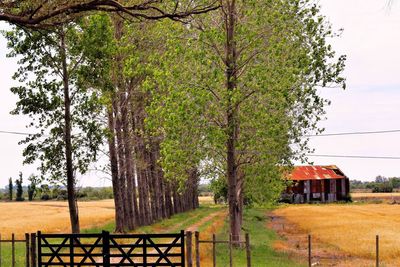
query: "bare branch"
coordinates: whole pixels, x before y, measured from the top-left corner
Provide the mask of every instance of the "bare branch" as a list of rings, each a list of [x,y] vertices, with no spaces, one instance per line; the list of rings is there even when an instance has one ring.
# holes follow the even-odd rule
[[[101,11],[115,13],[121,13],[125,14],[129,17],[136,18],[140,18],[148,20],[157,20],[166,18],[180,21],[189,18],[193,15],[205,13],[218,9],[220,7],[217,3],[217,1],[213,1],[209,4],[189,7],[183,10],[179,10],[178,1],[174,6],[171,11],[165,10],[159,6],[163,1],[157,0],[147,0],[135,5],[124,5],[115,0],[92,0],[90,1],[75,1],[71,3],[57,5],[56,1],[43,1],[36,6],[28,9],[22,7],[26,1],[19,1],[7,3],[0,2],[0,21],[6,21],[13,24],[34,28],[45,28],[64,23],[74,19],[76,16],[89,13],[95,11]]]

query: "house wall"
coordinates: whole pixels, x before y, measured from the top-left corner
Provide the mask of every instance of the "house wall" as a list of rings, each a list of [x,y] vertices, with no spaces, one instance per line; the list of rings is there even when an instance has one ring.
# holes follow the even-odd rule
[[[292,185],[285,192],[293,194],[293,203],[301,203],[314,201],[329,202],[333,202],[337,201],[346,200],[348,195],[350,192],[350,185],[348,177],[343,179],[318,179],[320,180],[313,179],[308,180],[294,181]]]

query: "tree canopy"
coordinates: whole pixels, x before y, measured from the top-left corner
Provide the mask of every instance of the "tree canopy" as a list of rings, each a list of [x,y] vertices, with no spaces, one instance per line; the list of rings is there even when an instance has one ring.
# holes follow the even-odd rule
[[[162,54],[153,68],[159,69],[149,86],[156,97],[148,110],[152,117],[147,121],[164,137],[161,146],[161,163],[168,177],[184,177],[184,169],[193,164],[202,165],[207,172],[213,172],[213,176],[226,181],[228,188],[228,201],[231,213],[238,212],[230,221],[240,222],[244,194],[259,202],[274,200],[284,187],[282,175],[294,159],[303,159],[308,150],[308,140],[302,137],[310,132],[320,132],[317,123],[324,117],[324,106],[329,102],[318,95],[317,89],[329,85],[345,88],[345,81],[341,75],[344,65],[345,56],[337,57],[326,40],[334,34],[323,16],[319,14],[318,6],[308,1],[239,1],[221,1],[221,9],[214,13],[197,16],[188,26],[168,26],[166,53]],[[240,223],[234,226],[240,230]]]

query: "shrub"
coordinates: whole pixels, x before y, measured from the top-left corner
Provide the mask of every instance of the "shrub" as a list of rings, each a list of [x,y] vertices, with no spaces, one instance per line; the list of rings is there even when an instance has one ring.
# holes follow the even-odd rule
[[[41,196],[41,200],[46,200],[44,201],[50,200],[50,196],[47,194],[42,194]]]
[[[389,193],[393,192],[393,187],[387,183],[383,183],[381,184],[377,184],[372,188],[372,192],[375,193]]]

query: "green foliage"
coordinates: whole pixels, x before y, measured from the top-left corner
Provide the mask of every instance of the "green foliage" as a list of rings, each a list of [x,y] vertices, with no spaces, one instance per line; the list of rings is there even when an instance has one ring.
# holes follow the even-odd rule
[[[23,189],[22,185],[23,181],[23,176],[21,171],[19,174],[19,179],[18,179],[15,181],[16,185],[16,201],[24,201],[23,194]]]
[[[93,200],[112,199],[113,197],[113,191],[111,187],[102,187],[96,188],[90,187],[86,187],[81,189],[80,188],[78,195],[78,199],[79,197],[82,199],[89,200]]]
[[[40,199],[43,200],[49,200],[50,198],[50,188],[48,184],[41,184],[39,189],[38,190],[40,195]]]
[[[39,181],[38,177],[32,174],[28,179],[30,181],[30,185],[28,185],[28,197],[29,201],[31,201],[35,198],[37,190],[37,186]]]
[[[362,189],[364,190],[369,189],[373,191],[371,192],[393,192],[393,190],[399,190],[400,188],[400,178],[398,177],[393,177],[387,178],[383,176],[380,175],[376,177],[375,181],[364,181],[352,180],[350,181],[350,185],[352,190],[358,189]]]
[[[18,58],[19,69],[12,77],[19,82],[20,86],[12,87],[11,91],[18,96],[16,107],[11,114],[19,114],[28,115],[31,120],[28,127],[35,129],[36,133],[30,135],[19,143],[25,145],[23,154],[25,158],[24,163],[29,164],[39,161],[42,178],[46,178],[54,183],[65,183],[66,175],[65,141],[64,94],[63,79],[69,83],[71,94],[70,100],[72,121],[73,172],[83,174],[87,171],[89,164],[96,160],[99,147],[102,143],[102,128],[97,118],[102,109],[99,100],[99,96],[96,92],[85,86],[80,79],[82,71],[91,66],[83,48],[85,38],[79,24],[70,24],[70,25],[49,30],[39,31],[31,31],[17,27],[5,34],[8,40],[9,56]],[[67,74],[63,72],[62,59],[63,52],[60,45],[61,38],[65,34],[67,54]]]
[[[213,194],[211,187],[211,185],[209,184],[202,184],[200,183],[198,187],[198,192],[199,196],[209,196]]]
[[[393,187],[388,183],[378,183],[373,186],[372,191],[374,193],[389,193],[393,192]]]
[[[391,179],[390,177],[388,181],[391,186],[391,187],[396,188],[400,188],[400,178],[398,177],[392,177]]]
[[[228,194],[228,186],[225,177],[218,177],[220,178],[213,179],[211,182],[210,187],[213,193],[214,200],[215,204],[222,202],[226,203],[227,202]]]
[[[310,1],[266,1],[253,0],[237,2],[240,20],[236,28],[238,78],[236,88],[232,91],[226,90],[225,55],[226,36],[223,14],[207,14],[196,17],[188,27],[173,23],[159,25],[156,31],[165,33],[160,38],[164,41],[159,55],[152,62],[152,74],[145,83],[154,97],[148,109],[147,125],[164,138],[161,147],[161,163],[167,176],[185,180],[185,170],[190,166],[196,165],[201,167],[203,177],[218,177],[226,175],[226,144],[231,130],[227,125],[227,111],[231,105],[238,109],[237,123],[239,132],[236,142],[237,160],[236,165],[244,179],[245,193],[251,202],[270,202],[278,198],[284,186],[282,175],[294,160],[306,160],[305,154],[311,151],[304,135],[322,131],[316,124],[325,116],[324,108],[329,102],[319,96],[317,89],[326,86],[345,87],[344,79],[340,76],[344,66],[345,56],[337,58],[326,40],[334,35],[324,17],[320,16],[318,7]]]

